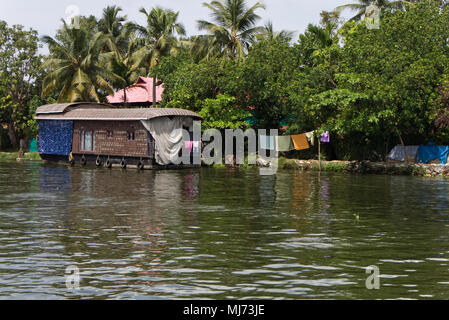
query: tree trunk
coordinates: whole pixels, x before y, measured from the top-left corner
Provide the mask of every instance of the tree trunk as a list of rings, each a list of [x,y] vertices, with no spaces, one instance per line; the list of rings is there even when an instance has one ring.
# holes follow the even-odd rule
[[[388,136],[386,140],[386,148],[385,155],[384,159],[385,157],[385,162],[388,162],[387,156],[388,156],[390,149],[389,151],[389,146],[390,136]]]
[[[319,168],[319,172],[321,172],[321,141],[319,138],[318,144],[319,142],[318,147],[318,152]]]
[[[126,86],[124,89],[124,106],[127,107],[128,106],[127,97],[126,90]]]
[[[153,108],[156,108],[156,77],[153,77],[153,96],[152,100]]]
[[[407,154],[405,145],[401,135],[398,129],[396,129],[403,149],[405,162],[408,166],[408,156]]]
[[[13,149],[16,150],[18,147],[18,139],[14,124],[15,123],[9,123],[8,126],[8,132],[11,144]]]
[[[22,138],[24,139],[20,139],[20,149],[23,149],[25,151],[29,151],[30,141],[31,140],[27,137]]]

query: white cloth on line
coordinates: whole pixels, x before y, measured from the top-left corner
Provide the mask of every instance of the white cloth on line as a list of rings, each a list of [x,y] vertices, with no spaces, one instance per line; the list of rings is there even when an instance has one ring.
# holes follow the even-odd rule
[[[199,153],[201,152],[200,147],[200,142],[198,141],[194,141],[193,144],[193,153]]]
[[[260,148],[266,150],[275,150],[275,137],[273,136],[267,136],[261,135],[259,138],[260,144]]]
[[[315,145],[315,138],[314,131],[310,131],[312,132],[308,132],[307,131],[306,136],[310,144],[313,146]]]

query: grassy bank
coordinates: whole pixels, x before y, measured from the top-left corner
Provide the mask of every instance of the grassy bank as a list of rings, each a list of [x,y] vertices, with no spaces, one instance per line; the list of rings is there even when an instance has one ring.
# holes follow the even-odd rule
[[[5,160],[17,160],[19,157],[19,152],[0,152],[0,161]],[[25,153],[20,159],[20,160],[31,161],[42,161],[41,157],[40,157],[39,153],[29,152],[30,153]]]
[[[326,172],[332,172],[358,174],[373,174],[396,175],[423,176],[440,176],[449,177],[449,165],[425,164],[386,163],[384,162],[357,161],[321,161],[321,165],[318,160],[309,160],[287,159],[283,157],[279,158],[278,166],[279,170],[319,171]],[[246,160],[244,165],[238,166],[239,169],[247,169],[256,168],[256,166],[247,164]],[[214,165],[213,168],[225,168],[228,166],[220,164],[222,165]]]
[[[334,172],[360,174],[375,174],[398,175],[421,176],[440,176],[449,177],[449,165],[425,164],[414,164],[377,162],[363,161],[322,161],[321,164],[316,160],[301,160],[280,158],[279,163],[279,169],[284,170],[320,171],[320,167],[322,172]]]

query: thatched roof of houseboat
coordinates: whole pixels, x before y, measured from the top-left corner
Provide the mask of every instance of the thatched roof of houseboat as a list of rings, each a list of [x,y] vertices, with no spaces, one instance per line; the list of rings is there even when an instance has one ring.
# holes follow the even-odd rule
[[[36,111],[36,115],[51,114],[61,114],[66,112],[77,108],[88,109],[98,109],[111,108],[115,108],[114,106],[106,104],[96,103],[68,103],[64,104],[50,104],[39,107]]]
[[[69,104],[49,105],[43,106],[37,109],[35,119],[38,120],[75,120],[118,121],[132,121],[149,120],[160,117],[170,117],[174,116],[191,117],[197,119],[202,119],[201,116],[191,111],[183,109],[157,108],[144,108],[136,109],[116,108],[112,106],[104,104],[86,103],[75,103],[73,104]]]

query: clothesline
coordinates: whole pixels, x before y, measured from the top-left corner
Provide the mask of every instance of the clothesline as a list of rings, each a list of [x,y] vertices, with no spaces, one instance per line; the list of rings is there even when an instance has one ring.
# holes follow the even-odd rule
[[[310,132],[295,135],[277,136],[270,136],[260,135],[260,148],[267,150],[276,150],[280,152],[286,152],[294,150],[306,150],[310,148],[310,145],[315,146],[315,130]],[[326,143],[330,143],[330,135],[327,130],[325,133],[321,135],[320,142]]]
[[[200,151],[200,142],[198,141],[184,141],[184,149],[189,150],[190,153],[199,153]]]

